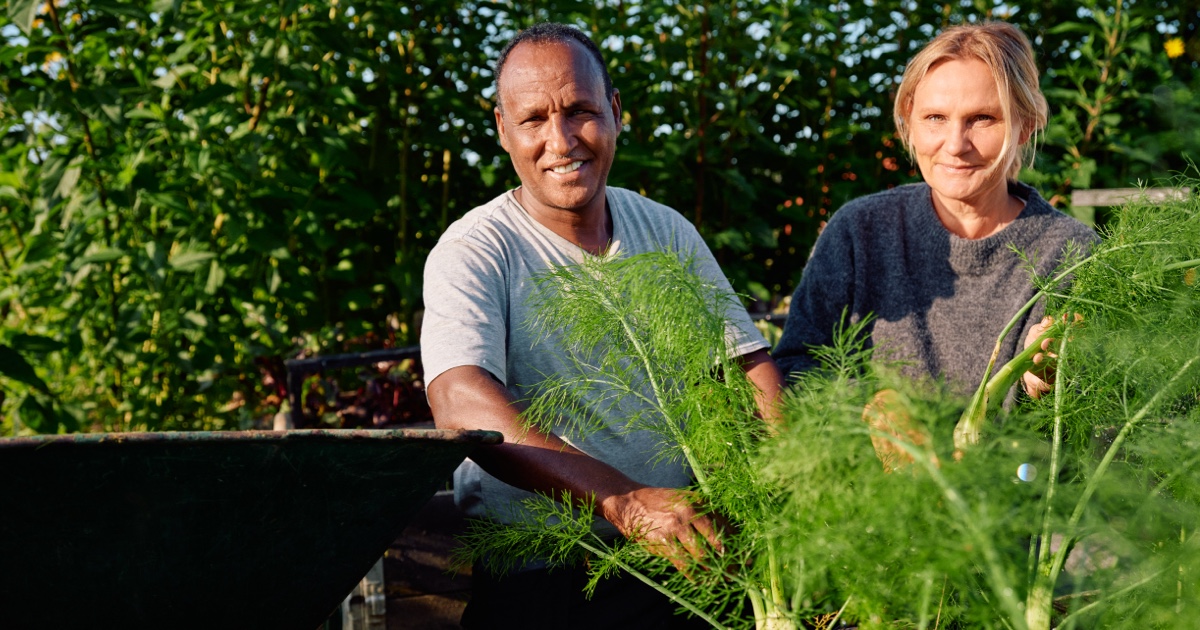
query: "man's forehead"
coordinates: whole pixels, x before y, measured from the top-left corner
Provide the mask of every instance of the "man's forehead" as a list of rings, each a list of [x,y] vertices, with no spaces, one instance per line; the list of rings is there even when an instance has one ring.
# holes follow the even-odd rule
[[[591,92],[604,89],[603,76],[596,61],[582,44],[572,41],[527,41],[519,44],[511,51],[503,68],[499,88],[501,97],[512,85],[527,80],[541,81],[557,79],[565,89],[582,97]]]

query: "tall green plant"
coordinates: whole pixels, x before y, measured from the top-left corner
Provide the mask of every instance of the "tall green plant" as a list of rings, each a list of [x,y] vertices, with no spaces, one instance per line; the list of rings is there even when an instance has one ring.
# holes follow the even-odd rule
[[[464,549],[502,569],[535,557],[566,561],[590,554],[593,582],[615,570],[627,571],[675,600],[681,607],[720,628],[738,624],[743,600],[748,600],[759,628],[795,628],[790,612],[790,594],[784,590],[786,569],[773,553],[773,534],[764,528],[774,504],[768,486],[761,483],[749,460],[767,431],[764,423],[755,417],[755,388],[726,347],[727,311],[741,307],[718,287],[703,281],[693,274],[691,260],[673,252],[657,252],[628,257],[594,257],[577,266],[558,267],[539,280],[535,316],[530,325],[541,335],[556,342],[575,367],[570,373],[553,376],[539,386],[524,417],[533,427],[570,436],[592,433],[594,418],[616,415],[622,419],[620,432],[650,431],[662,437],[662,461],[683,461],[695,473],[694,500],[735,525],[724,533],[726,553],[720,557],[713,551],[682,575],[663,559],[649,555],[636,541],[608,541],[592,533],[592,511],[572,514],[569,507],[557,507],[554,498],[570,506],[572,497],[547,497],[529,503],[536,521],[514,527],[479,521],[475,526]]]
[[[273,391],[257,384],[258,359],[271,360],[368,334],[402,345],[413,342],[420,301],[420,271],[427,251],[450,220],[494,194],[499,147],[484,132],[490,125],[490,105],[479,96],[487,90],[491,22],[462,3],[431,7],[370,2],[323,6],[294,2],[156,2],[148,6],[96,1],[14,2],[0,25],[6,45],[0,56],[0,226],[0,319],[7,335],[46,336],[58,347],[25,356],[62,403],[24,421],[12,414],[39,392],[12,378],[3,383],[13,394],[3,408],[9,430],[245,428],[268,409]]]
[[[879,386],[866,377],[855,382],[859,397],[831,413],[816,402],[831,386],[815,376],[802,382],[798,408],[804,418],[771,454],[767,466],[788,489],[791,509],[780,526],[810,537],[794,549],[836,591],[854,594],[851,614],[860,620],[905,620],[923,628],[948,617],[975,627],[1144,627],[1150,618],[1163,627],[1188,627],[1200,602],[1194,582],[1184,577],[1200,562],[1193,524],[1200,511],[1195,456],[1180,450],[1200,439],[1200,291],[1195,280],[1200,261],[1200,229],[1195,222],[1195,199],[1159,205],[1136,203],[1122,209],[1089,255],[1077,252],[1053,278],[1042,279],[1038,299],[1049,299],[1049,311],[1082,314],[1052,331],[1058,371],[1053,395],[997,422],[999,410],[989,406],[1033,362],[1023,355],[985,379],[965,412],[909,388],[903,409],[930,429],[925,442],[863,425],[858,401]],[[865,434],[892,442],[912,458],[909,474],[883,474],[862,439]],[[821,505],[824,526],[799,514],[803,505]],[[842,441],[860,445],[853,456],[833,445]],[[854,542],[844,537],[842,528],[869,535]],[[811,484],[818,473],[836,481]]]
[[[590,555],[595,577],[620,569],[639,576],[718,628],[750,625],[735,603],[748,596],[758,628],[827,623],[834,614],[865,627],[962,627],[1046,629],[1056,627],[1188,627],[1200,609],[1200,585],[1188,577],[1200,566],[1200,540],[1194,534],[1200,511],[1200,397],[1200,228],[1195,221],[1197,200],[1157,205],[1139,203],[1125,207],[1090,253],[1075,252],[1053,278],[1038,279],[1051,312],[1080,313],[1084,319],[1053,329],[1057,376],[1053,394],[1007,414],[907,380],[886,364],[872,362],[861,337],[862,323],[842,329],[834,346],[815,350],[825,369],[804,374],[784,405],[785,425],[777,439],[765,440],[750,419],[751,399],[740,378],[714,380],[713,365],[728,367],[711,289],[662,256],[597,261],[555,272],[545,280],[538,329],[559,336],[577,363],[577,373],[549,381],[534,401],[529,420],[545,430],[587,431],[587,426],[561,424],[595,386],[620,392],[605,400],[630,418],[629,430],[652,429],[664,435],[667,457],[683,458],[696,472],[696,496],[739,526],[726,540],[726,556],[690,567],[687,578],[631,542],[607,544],[591,532],[591,511],[573,515],[568,497],[531,502],[537,521],[516,527],[480,523],[467,547],[500,565],[538,556],[569,562]],[[919,438],[863,421],[863,410],[882,388],[893,389],[896,408],[925,427]],[[888,473],[871,441],[886,440],[912,460],[908,467]],[[997,374],[1022,373],[1030,361],[1020,357]],[[964,441],[962,425],[983,419],[972,440]]]

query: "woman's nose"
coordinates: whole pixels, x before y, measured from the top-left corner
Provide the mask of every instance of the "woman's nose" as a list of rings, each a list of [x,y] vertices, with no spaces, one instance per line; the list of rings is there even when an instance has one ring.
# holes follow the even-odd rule
[[[944,145],[944,149],[949,153],[953,155],[960,155],[969,151],[971,146],[970,135],[970,129],[964,124],[959,123],[952,126],[947,135]]]

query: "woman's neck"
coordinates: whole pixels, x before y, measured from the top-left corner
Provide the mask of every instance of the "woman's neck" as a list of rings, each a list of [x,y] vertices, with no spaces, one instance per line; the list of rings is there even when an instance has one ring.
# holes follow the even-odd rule
[[[1019,216],[1025,205],[1024,201],[1008,193],[1007,181],[1002,181],[999,185],[978,198],[968,200],[948,199],[940,198],[936,191],[931,191],[933,206],[938,219],[947,230],[962,238],[973,240],[986,238],[1000,232]]]

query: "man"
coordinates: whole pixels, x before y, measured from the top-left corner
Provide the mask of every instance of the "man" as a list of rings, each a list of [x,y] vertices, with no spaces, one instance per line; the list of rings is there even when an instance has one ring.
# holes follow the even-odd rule
[[[579,30],[556,24],[540,24],[520,33],[502,52],[496,66],[497,103],[495,117],[500,140],[520,178],[521,186],[468,213],[448,229],[430,255],[425,270],[425,314],[421,340],[429,399],[438,428],[495,430],[504,434],[505,444],[483,450],[455,474],[456,496],[468,515],[519,519],[513,507],[532,492],[561,497],[565,490],[578,500],[594,497],[597,512],[623,536],[638,536],[657,552],[678,562],[679,553],[704,554],[704,541],[720,550],[720,536],[712,520],[687,502],[677,489],[690,484],[690,473],[682,464],[654,463],[658,436],[606,431],[568,443],[555,434],[526,428],[519,419],[520,401],[545,376],[568,368],[554,344],[536,339],[524,326],[532,277],[552,265],[573,264],[590,255],[632,255],[654,249],[696,253],[698,270],[728,288],[728,283],[694,228],[674,211],[623,189],[605,186],[621,124],[621,103],[596,46]],[[629,623],[616,615],[629,612],[633,623],[657,628],[672,620],[670,602],[639,584],[603,586],[590,604],[581,596],[578,578],[534,568],[512,576],[492,576],[477,567],[474,594],[463,619],[464,626],[603,627]],[[769,412],[783,380],[767,353],[767,345],[741,311],[730,336],[746,372],[761,391],[760,408]],[[619,606],[604,605],[605,589],[621,600]],[[623,418],[604,417],[605,425],[619,427]]]

